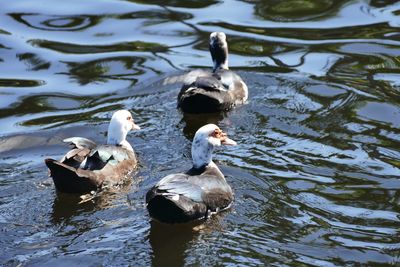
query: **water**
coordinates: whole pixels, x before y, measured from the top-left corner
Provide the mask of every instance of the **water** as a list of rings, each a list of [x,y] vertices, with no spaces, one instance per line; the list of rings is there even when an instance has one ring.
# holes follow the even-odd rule
[[[400,97],[399,50],[400,3],[389,0],[354,1],[312,0],[265,1],[111,1],[2,0],[0,4],[0,230],[0,266],[136,265],[140,266],[221,265],[252,266],[347,266],[400,264],[400,160]],[[217,150],[215,159],[235,191],[235,201],[232,209],[200,225],[165,226],[150,221],[144,205],[144,194],[162,176],[190,168],[190,145],[194,132],[205,122],[218,123],[239,145]],[[99,142],[105,142],[107,125],[113,111],[122,108],[130,109],[142,130],[130,134],[128,139],[138,154],[141,166],[130,183],[121,188],[102,192],[91,201],[79,204],[80,198],[56,192],[42,160],[47,157],[60,158],[67,148],[60,140],[72,136],[83,136]],[[248,104],[226,113],[203,116],[184,115],[176,109],[176,97],[181,84],[170,82],[191,69],[211,67],[211,60],[208,51],[208,34],[216,30],[226,32],[230,47],[230,66],[243,77],[251,90]]]

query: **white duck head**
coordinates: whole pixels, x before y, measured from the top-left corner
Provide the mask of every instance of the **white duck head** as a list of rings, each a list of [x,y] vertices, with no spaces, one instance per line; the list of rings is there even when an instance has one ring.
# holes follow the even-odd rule
[[[221,32],[214,32],[210,34],[209,43],[209,48],[212,58],[214,65],[213,71],[216,71],[218,69],[229,69],[228,66],[228,46],[225,33]]]
[[[198,129],[193,140],[191,151],[192,155],[193,165],[195,168],[199,168],[203,166],[208,165],[212,162],[212,156],[213,150],[215,146],[228,145],[236,145],[236,142],[228,138],[226,133],[225,133],[216,125],[212,124],[208,124]]]
[[[133,151],[132,147],[126,139],[127,134],[131,130],[138,130],[141,128],[133,122],[134,121],[130,112],[126,110],[119,110],[114,113],[112,117],[109,125],[108,130],[107,144],[112,145],[120,145],[124,147],[129,150]]]

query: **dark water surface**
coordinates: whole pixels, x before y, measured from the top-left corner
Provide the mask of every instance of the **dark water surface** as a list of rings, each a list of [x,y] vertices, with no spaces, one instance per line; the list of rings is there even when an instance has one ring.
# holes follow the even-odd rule
[[[0,0],[0,265],[9,266],[144,266],[215,265],[258,266],[319,266],[400,265],[400,2],[388,0],[367,0],[341,1],[337,0],[239,1],[112,1]],[[218,123],[239,145],[217,150],[215,159],[236,192],[233,209],[200,225],[165,226],[150,221],[144,205],[144,193],[164,175],[190,168],[190,143],[196,129],[206,121]],[[102,192],[91,201],[79,204],[79,197],[56,193],[43,161],[45,157],[60,158],[67,148],[60,140],[72,136],[83,136],[99,142],[105,142],[108,121],[113,111],[122,108],[130,109],[142,130],[130,134],[129,139],[140,157],[141,167],[130,183],[121,188]],[[203,116],[185,116],[175,108],[180,83],[173,83],[176,77],[194,68],[209,68],[211,64],[208,48],[208,34],[215,30],[227,32],[230,48],[230,66],[243,77],[250,89],[249,103],[228,113]]]

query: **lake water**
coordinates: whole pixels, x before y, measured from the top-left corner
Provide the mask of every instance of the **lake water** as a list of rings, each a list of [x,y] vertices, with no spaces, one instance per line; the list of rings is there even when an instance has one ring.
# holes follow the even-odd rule
[[[191,1],[35,0],[3,1],[0,5],[0,264],[6,266],[217,266],[377,266],[400,265],[400,2],[392,0],[301,0]],[[190,152],[191,140],[196,129],[207,122],[215,122],[238,142],[238,146],[216,149],[215,158],[236,193],[233,208],[199,225],[190,224],[170,226],[151,222],[145,207],[144,196],[148,189],[163,176],[188,169],[191,165]],[[139,156],[141,166],[130,182],[121,188],[101,192],[91,201],[80,203],[79,197],[57,193],[43,161],[45,157],[61,158],[68,148],[61,140],[71,136],[82,136],[101,143],[105,141],[108,122],[113,112],[122,108],[130,109],[142,130],[131,133],[128,138]],[[241,75],[249,87],[249,102],[230,112],[197,116],[185,115],[176,109],[176,97],[181,84],[172,82],[188,71],[197,68],[210,68],[212,64],[208,50],[208,37],[211,31],[224,31],[228,36],[231,68]]]

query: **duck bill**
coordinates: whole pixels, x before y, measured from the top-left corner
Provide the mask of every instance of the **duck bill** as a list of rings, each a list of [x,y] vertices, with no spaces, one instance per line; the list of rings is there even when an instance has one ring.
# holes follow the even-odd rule
[[[233,140],[227,137],[225,137],[222,141],[221,139],[221,144],[224,145],[237,145],[237,143]]]
[[[140,130],[141,129],[140,126],[136,125],[138,124],[132,123],[132,130]]]

